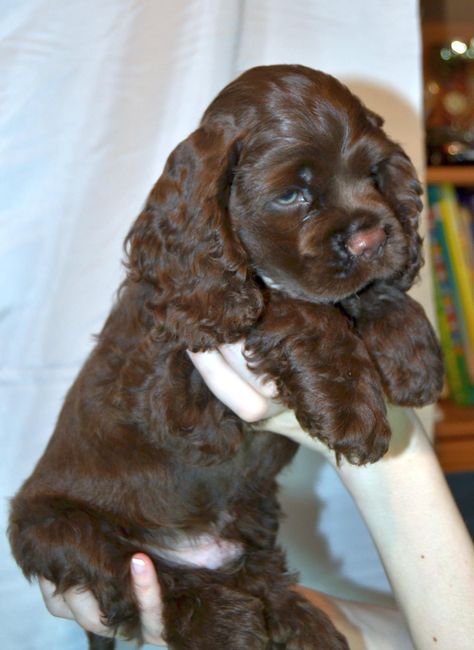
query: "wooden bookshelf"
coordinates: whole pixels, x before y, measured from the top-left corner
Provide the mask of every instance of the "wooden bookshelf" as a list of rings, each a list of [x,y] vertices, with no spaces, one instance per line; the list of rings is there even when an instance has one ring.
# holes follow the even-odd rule
[[[437,167],[433,166],[428,167],[426,173],[426,181],[431,184],[448,183],[452,183],[457,186],[474,186],[474,166],[453,166],[441,166]]]
[[[457,406],[448,400],[441,400],[437,406],[439,416],[435,429],[435,448],[442,467],[447,472],[474,471],[474,407]],[[449,43],[458,39],[468,43],[474,35],[474,9],[472,3],[464,3],[462,12],[459,8],[460,3],[445,0],[435,6],[432,0],[421,0],[424,72],[428,69],[429,53],[430,47]],[[430,184],[450,183],[459,187],[474,187],[474,165],[452,165],[450,166],[429,166],[426,171],[426,182]]]
[[[437,455],[444,470],[448,472],[474,471],[474,407],[458,406],[448,400],[444,400],[439,403],[439,418],[435,430],[435,447]],[[444,183],[451,183],[457,186],[474,186],[474,166],[453,166],[428,167],[426,171],[426,181],[433,184]]]
[[[439,418],[435,430],[435,447],[437,455],[444,470],[448,472],[474,471],[474,407],[458,406],[447,400],[443,400],[438,404]]]

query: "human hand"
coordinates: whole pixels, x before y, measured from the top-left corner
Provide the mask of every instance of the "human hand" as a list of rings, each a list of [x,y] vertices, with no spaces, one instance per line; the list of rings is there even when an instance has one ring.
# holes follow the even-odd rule
[[[298,422],[294,413],[277,401],[277,390],[273,381],[265,382],[249,369],[243,353],[244,341],[233,344],[226,344],[215,350],[202,353],[187,352],[193,363],[212,392],[242,419],[253,424],[256,430],[265,430],[283,435],[306,447],[310,448],[321,454],[336,467],[350,464],[342,458],[337,465],[335,453],[324,444],[304,431]],[[411,410],[399,407],[388,406],[387,415],[392,432],[390,449],[386,457],[397,454],[407,446],[414,429],[414,415]]]
[[[317,607],[321,608],[350,642],[352,648],[375,648],[379,650],[382,646],[380,636],[383,632],[383,639],[387,638],[385,648],[413,648],[400,642],[400,635],[405,638],[406,632],[401,620],[393,620],[397,613],[381,608],[375,608],[338,599],[298,585],[296,589]],[[91,592],[71,589],[63,595],[54,595],[55,585],[42,577],[39,582],[47,608],[54,616],[74,620],[87,631],[106,637],[114,637],[113,631],[102,623],[98,604]],[[142,634],[145,643],[153,645],[166,645],[162,638],[161,607],[161,594],[152,563],[146,555],[140,553],[133,556],[138,562],[135,567],[145,569],[141,572],[134,571],[132,566],[132,580],[141,611]]]
[[[133,588],[140,608],[140,617],[144,642],[153,645],[167,645],[162,637],[162,613],[161,594],[153,564],[147,556],[141,553],[137,553],[133,556],[131,564],[131,575]],[[47,609],[54,616],[74,620],[87,631],[105,637],[114,637],[113,629],[104,625],[98,603],[92,593],[78,588],[71,588],[63,594],[55,594],[55,585],[44,578],[39,578],[39,584]],[[120,637],[120,631],[117,636]]]
[[[209,388],[219,400],[225,404],[243,420],[252,423],[260,421],[284,410],[284,406],[277,401],[278,392],[274,382],[264,380],[249,369],[244,354],[244,341],[231,344],[225,344],[214,350],[196,353],[188,351],[188,355]]]
[[[211,391],[244,421],[252,423],[255,429],[269,431],[283,435],[292,439],[323,454],[326,458],[335,463],[335,454],[324,444],[311,436],[301,428],[294,414],[277,400],[277,389],[274,382],[264,380],[249,369],[243,352],[244,342],[240,341],[233,344],[225,344],[214,350],[201,353],[187,352],[190,358]]]

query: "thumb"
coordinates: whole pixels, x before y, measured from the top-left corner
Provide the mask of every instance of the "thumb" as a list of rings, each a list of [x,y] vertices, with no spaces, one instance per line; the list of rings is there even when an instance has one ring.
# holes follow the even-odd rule
[[[163,644],[162,634],[163,630],[162,619],[162,605],[161,592],[153,563],[149,557],[141,553],[137,553],[132,557],[131,564],[131,573],[133,590],[137,599],[140,610],[140,618],[142,626],[142,634],[145,642],[155,644]]]

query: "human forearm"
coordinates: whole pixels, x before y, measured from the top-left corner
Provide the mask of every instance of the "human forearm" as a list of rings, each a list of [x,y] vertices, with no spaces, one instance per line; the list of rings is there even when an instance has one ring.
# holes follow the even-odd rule
[[[407,409],[389,408],[392,433],[390,451],[375,464],[362,467],[352,466],[342,458],[340,466],[336,466],[334,453],[325,445],[302,430],[292,411],[268,410],[278,405],[269,403],[268,397],[273,391],[265,395],[261,384],[251,377],[239,346],[234,344],[219,352],[215,351],[207,357],[203,375],[205,380],[225,403],[229,393],[243,394],[234,382],[220,382],[220,368],[226,361],[236,373],[236,378],[250,384],[260,395],[259,413],[279,413],[255,424],[256,429],[263,429],[282,434],[324,455],[333,465],[357,504],[375,541],[417,649],[438,648],[442,650],[469,650],[474,638],[474,553],[470,539],[451,496],[430,443],[421,425]],[[245,408],[238,413],[244,419],[255,421],[253,410],[249,419]],[[254,403],[252,399],[236,399],[232,400],[244,406]]]
[[[318,441],[310,438],[300,427],[293,413],[287,411],[268,420],[265,424],[268,429],[287,436],[325,455],[333,465],[356,503],[376,544],[400,608],[404,615],[417,650],[436,648],[440,650],[470,650],[474,636],[474,554],[471,541],[447,485],[431,445],[416,416],[410,410],[390,407],[389,412],[390,422],[393,433],[390,451],[377,463],[360,467],[349,464],[343,459],[338,467],[335,462],[334,454]]]
[[[344,463],[337,470],[364,518],[378,549],[399,605],[404,614],[417,649],[462,650],[471,648],[474,637],[474,553],[471,541],[449,490],[431,445],[415,415],[407,410],[393,409],[391,422],[394,433],[392,448],[380,462],[361,468]]]

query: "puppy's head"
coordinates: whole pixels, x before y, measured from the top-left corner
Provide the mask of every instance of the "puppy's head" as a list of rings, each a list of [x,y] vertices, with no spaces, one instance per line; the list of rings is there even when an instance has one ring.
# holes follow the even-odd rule
[[[128,238],[131,279],[145,282],[152,288],[148,303],[166,327],[193,349],[201,349],[243,336],[264,308],[258,279],[295,297],[317,302],[342,300],[377,279],[389,280],[404,290],[410,287],[422,262],[417,230],[421,191],[413,167],[404,152],[383,133],[381,119],[366,108],[350,91],[331,76],[301,66],[279,65],[251,69],[226,87],[209,106],[198,129],[175,149]]]
[[[209,122],[240,104],[239,121],[244,133],[238,163],[235,167],[229,205],[229,215],[235,230],[248,253],[252,265],[265,282],[297,297],[319,301],[337,301],[361,289],[375,279],[389,279],[404,289],[410,286],[422,262],[417,229],[421,189],[412,165],[402,150],[384,134],[380,118],[366,108],[350,91],[331,76],[299,66],[272,66],[250,70],[227,88],[210,108],[206,116]]]

